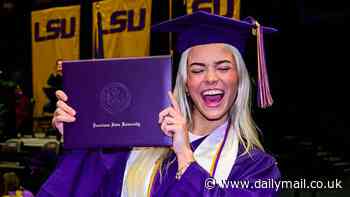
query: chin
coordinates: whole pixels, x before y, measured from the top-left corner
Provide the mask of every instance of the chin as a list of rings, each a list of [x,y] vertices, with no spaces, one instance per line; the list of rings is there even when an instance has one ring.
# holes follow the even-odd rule
[[[205,112],[201,110],[200,110],[202,115],[208,120],[211,121],[216,121],[226,117],[227,114],[228,116],[228,110],[226,111],[222,110],[218,111],[211,111],[205,110]]]

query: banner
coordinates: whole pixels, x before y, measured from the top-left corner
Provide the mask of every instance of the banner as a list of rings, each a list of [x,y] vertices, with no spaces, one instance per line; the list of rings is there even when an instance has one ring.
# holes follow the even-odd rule
[[[47,82],[50,75],[56,73],[56,60],[61,59],[66,60],[79,59],[79,43],[80,21],[80,6],[69,6],[65,7],[54,8],[32,12],[32,21],[31,25],[32,31],[32,69],[33,91],[33,95],[35,100],[34,117],[42,116],[44,105],[49,101],[43,90],[44,87],[48,86]]]
[[[215,14],[228,17],[230,18],[234,18],[239,19],[240,17],[240,0],[184,0],[186,1],[187,13],[190,14],[193,12],[200,10],[206,11]]]
[[[151,11],[152,0],[136,0],[130,1],[110,0],[106,0],[93,3],[93,28],[94,56],[97,58],[106,57],[104,58],[121,57],[147,56],[149,55],[150,41]],[[100,17],[100,23],[98,22]]]

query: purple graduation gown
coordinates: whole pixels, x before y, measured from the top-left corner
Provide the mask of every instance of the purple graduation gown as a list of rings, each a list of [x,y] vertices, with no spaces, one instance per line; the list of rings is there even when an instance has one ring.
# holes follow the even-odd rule
[[[116,149],[107,151],[91,150],[79,150],[67,152],[59,163],[55,171],[44,184],[37,195],[39,197],[66,197],[71,196],[112,197],[117,197],[121,195],[123,176],[130,149]],[[228,196],[251,197],[264,197],[277,196],[275,189],[254,189],[252,184],[247,188],[233,189],[216,187],[209,190],[205,188],[205,180],[210,177],[209,173],[196,163],[190,165],[182,176],[180,180],[176,180],[175,176],[177,168],[177,163],[175,160],[167,169],[163,171],[161,180],[158,173],[152,185],[151,194],[152,197],[177,196],[185,197],[186,196]],[[274,158],[268,154],[255,148],[250,154],[240,155],[244,150],[240,144],[237,158],[229,176],[228,180],[248,180],[252,183],[257,180],[279,180],[280,174]],[[196,149],[203,140],[203,138],[192,142],[193,149]],[[176,155],[172,154],[163,162],[170,162]]]

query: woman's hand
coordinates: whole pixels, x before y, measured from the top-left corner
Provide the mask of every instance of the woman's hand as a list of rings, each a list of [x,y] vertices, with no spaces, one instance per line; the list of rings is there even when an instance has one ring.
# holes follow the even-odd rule
[[[61,134],[63,134],[63,123],[66,122],[73,122],[76,120],[75,115],[76,115],[76,111],[71,107],[65,103],[68,99],[68,97],[63,91],[59,90],[57,91],[56,92],[56,96],[58,100],[56,104],[57,107],[54,113],[54,115],[52,121],[52,126],[58,129]]]
[[[189,136],[186,119],[183,116],[180,111],[180,108],[177,102],[171,92],[167,92],[171,101],[172,105],[166,108],[159,113],[159,123],[163,132],[168,136],[173,138],[173,149],[177,157],[179,169],[183,167],[194,160],[193,153],[190,144],[189,140]]]

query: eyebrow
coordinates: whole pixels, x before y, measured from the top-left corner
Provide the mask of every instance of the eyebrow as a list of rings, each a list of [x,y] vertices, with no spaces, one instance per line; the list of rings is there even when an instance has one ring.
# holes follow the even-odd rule
[[[227,60],[219,60],[221,61],[217,61],[213,64],[218,65],[225,63],[228,63],[233,64],[231,61]]]
[[[233,64],[231,61],[227,60],[220,60],[215,62],[214,61],[214,65],[219,65],[224,63],[228,63]],[[201,66],[205,67],[206,65],[206,64],[199,62],[194,62],[189,65],[190,66],[195,66],[193,65]]]
[[[206,67],[204,66],[207,66],[203,63],[198,62],[194,62],[189,65],[190,67],[195,65],[200,66]]]

